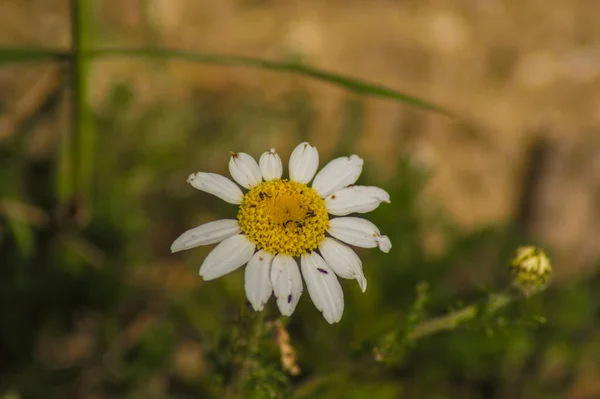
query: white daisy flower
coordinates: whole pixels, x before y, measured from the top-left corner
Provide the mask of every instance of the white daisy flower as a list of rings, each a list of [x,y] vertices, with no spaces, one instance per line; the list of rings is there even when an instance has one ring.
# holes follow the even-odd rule
[[[303,290],[302,275],[307,286],[310,298],[329,323],[336,323],[341,319],[344,307],[343,292],[337,277],[356,280],[364,293],[367,283],[359,256],[346,244],[367,248],[379,247],[386,254],[391,248],[391,241],[372,223],[359,217],[342,217],[330,218],[328,214],[336,216],[370,212],[384,202],[390,202],[388,193],[381,188],[369,186],[354,186],[362,171],[363,160],[356,155],[334,159],[317,174],[319,158],[317,149],[307,143],[301,143],[292,152],[289,162],[289,179],[282,179],[283,169],[281,159],[273,149],[262,154],[258,163],[249,154],[232,152],[228,167],[234,180],[248,191],[244,193],[235,183],[221,175],[199,172],[189,176],[188,181],[193,187],[214,195],[231,204],[239,205],[237,219],[225,219],[207,223],[183,233],[171,246],[172,253],[203,245],[219,243],[207,256],[200,268],[200,275],[206,280],[215,279],[231,272],[246,264],[245,275],[245,293],[254,310],[261,311],[273,292],[282,315],[289,316],[294,312]],[[307,185],[314,178],[312,186]]]

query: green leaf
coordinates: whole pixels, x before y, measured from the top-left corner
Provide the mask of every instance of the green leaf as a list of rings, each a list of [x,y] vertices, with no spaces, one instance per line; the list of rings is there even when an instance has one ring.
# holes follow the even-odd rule
[[[68,53],[62,51],[49,49],[9,47],[7,48],[0,48],[0,65],[19,62],[31,61],[60,60],[68,57]]]

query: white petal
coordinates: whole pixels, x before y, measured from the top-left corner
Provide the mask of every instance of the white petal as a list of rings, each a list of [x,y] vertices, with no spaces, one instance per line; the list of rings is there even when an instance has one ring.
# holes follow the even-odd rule
[[[343,292],[337,277],[320,255],[314,252],[310,253],[306,253],[301,256],[301,268],[307,287],[310,296],[317,309],[321,311],[325,319],[331,324],[339,322],[342,316],[344,308],[344,303]]]
[[[281,178],[283,171],[282,163],[281,159],[273,147],[271,150],[262,154],[259,160],[259,164],[260,170],[265,181],[268,181]]]
[[[271,270],[271,281],[279,309],[282,315],[289,316],[293,313],[299,300],[303,290],[302,279],[296,261],[290,256],[282,254],[277,254],[273,260]]]
[[[388,236],[383,235],[377,238],[377,240],[378,246],[382,252],[387,253],[391,250],[392,246],[391,242]]]
[[[231,204],[240,204],[243,198],[243,194],[241,190],[237,185],[227,178],[218,174],[201,172],[197,172],[189,176],[187,182],[197,189],[214,195]]]
[[[293,151],[290,157],[289,164],[289,172],[291,180],[301,183],[307,183],[311,181],[315,174],[318,167],[319,158],[317,149],[306,142],[305,142],[298,145]]]
[[[229,163],[229,170],[234,180],[244,188],[248,189],[261,183],[262,182],[262,178],[259,166],[253,157],[245,153],[239,152],[241,153],[232,153]]]
[[[275,256],[263,250],[260,250],[252,257],[245,269],[245,288],[246,296],[252,305],[255,311],[259,311],[263,309],[265,305],[272,293],[273,289],[270,277],[271,264],[274,257]]]
[[[186,231],[175,240],[171,247],[171,252],[176,252],[192,248],[203,245],[208,245],[220,242],[226,238],[240,233],[239,225],[237,220],[225,219],[207,223]]]
[[[340,218],[330,219],[328,232],[334,237],[351,245],[367,248],[373,248],[378,246],[382,251],[387,253],[391,248],[391,243],[388,237],[380,235],[379,229],[371,222],[362,218],[352,217],[344,217]]]
[[[365,292],[367,287],[367,281],[364,275],[361,261],[357,254],[349,247],[330,237],[324,238],[319,247],[320,252],[325,261],[338,276],[347,279],[356,279],[362,292]]]
[[[329,162],[316,176],[311,187],[323,198],[327,196],[338,189],[343,188],[355,183],[358,179],[362,171],[363,164],[363,160],[355,154],[348,157],[340,157]]]
[[[389,194],[384,190],[380,188],[372,186],[350,186],[336,191],[326,197],[325,201],[328,212],[333,215],[342,216],[352,213],[364,213],[369,212],[375,209],[383,202],[389,203],[390,199]]]
[[[210,280],[218,278],[235,270],[249,261],[253,254],[256,246],[244,235],[235,235],[226,239],[217,245],[207,256],[200,268],[200,275],[206,280]]]

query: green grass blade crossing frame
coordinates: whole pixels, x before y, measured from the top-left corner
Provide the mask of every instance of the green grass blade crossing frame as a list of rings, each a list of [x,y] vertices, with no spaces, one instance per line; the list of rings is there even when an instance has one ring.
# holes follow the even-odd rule
[[[91,59],[120,56],[180,60],[203,64],[253,68],[274,71],[307,77],[337,86],[358,94],[386,99],[450,116],[455,116],[452,112],[441,106],[429,101],[395,90],[359,79],[293,62],[267,60],[259,58],[230,55],[181,51],[165,49],[135,48],[123,48],[87,49],[79,48],[81,58]],[[47,49],[17,48],[0,48],[0,64],[29,61],[68,60],[72,58],[70,53],[65,51],[54,51]]]

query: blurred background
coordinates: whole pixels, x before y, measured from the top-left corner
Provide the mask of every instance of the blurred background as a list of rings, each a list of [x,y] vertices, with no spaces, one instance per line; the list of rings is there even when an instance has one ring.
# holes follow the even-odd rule
[[[306,65],[392,88],[437,103],[457,117],[349,91],[326,82],[283,71],[213,65],[162,58],[110,57],[78,58],[70,65],[61,54],[51,59],[14,63],[0,56],[0,398],[178,398],[267,397],[330,398],[600,398],[600,245],[600,5],[596,0],[360,1],[239,0],[92,0],[76,13],[68,0],[3,0],[0,4],[0,48],[69,50],[75,41],[77,48],[169,48],[193,52],[247,56]],[[273,300],[267,305],[264,323],[245,303],[242,270],[205,284],[196,272],[211,247],[170,255],[169,246],[180,233],[205,222],[234,216],[237,209],[186,184],[187,174],[198,171],[227,174],[228,151],[245,151],[256,157],[273,146],[286,162],[293,147],[305,139],[318,147],[322,161],[353,152],[366,159],[361,184],[382,186],[393,198],[368,216],[393,242],[391,254],[359,250],[370,287],[363,295],[354,281],[343,281],[347,309],[340,324],[328,325],[305,294],[292,318],[280,321]],[[546,249],[554,263],[554,281],[544,293],[512,305],[499,313],[414,342],[382,361],[372,356],[382,337],[402,331],[409,322],[459,309],[505,288],[510,281],[508,264],[516,246],[534,243]],[[428,300],[422,309],[415,303],[418,282],[428,282]]]

